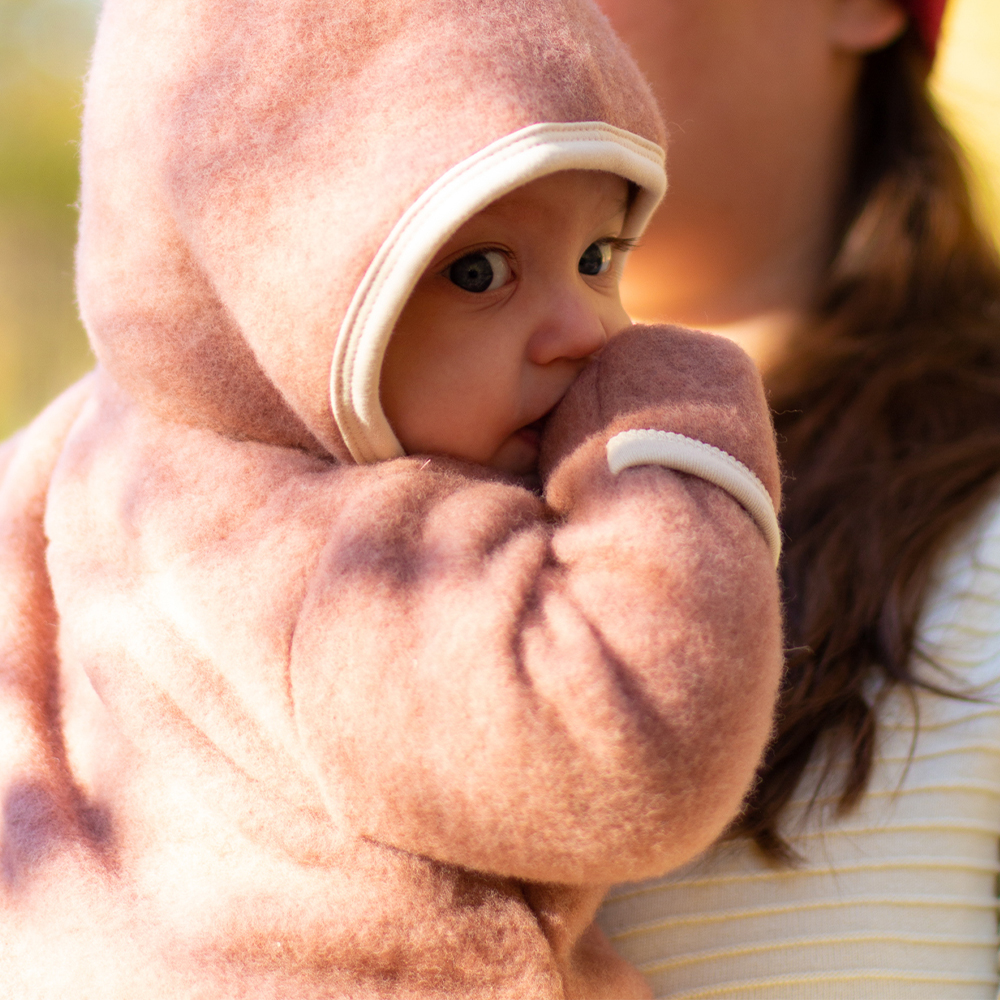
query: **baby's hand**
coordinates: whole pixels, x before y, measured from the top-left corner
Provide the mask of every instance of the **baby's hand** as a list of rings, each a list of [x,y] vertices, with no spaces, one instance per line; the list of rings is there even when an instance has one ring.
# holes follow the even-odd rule
[[[617,433],[633,429],[651,429],[675,432],[720,448],[747,466],[761,479],[777,508],[780,496],[780,478],[771,422],[760,377],[752,361],[741,349],[723,337],[677,327],[634,326],[613,339],[582,372],[548,420],[541,446],[540,473],[548,504],[563,510],[576,494],[580,476],[609,475],[605,454],[606,442]]]

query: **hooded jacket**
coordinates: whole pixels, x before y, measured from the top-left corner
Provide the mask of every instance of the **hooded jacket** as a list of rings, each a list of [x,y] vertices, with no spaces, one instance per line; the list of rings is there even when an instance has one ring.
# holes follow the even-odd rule
[[[342,2],[311,0],[106,0],[87,89],[77,291],[99,367],[0,450],[0,877],[0,983],[14,997],[619,997],[644,995],[644,984],[611,950],[591,921],[606,884],[665,871],[706,847],[736,811],[766,739],[782,655],[773,553],[747,509],[705,478],[642,464],[612,472],[607,442],[627,430],[672,431],[723,449],[758,475],[776,507],[780,488],[770,423],[759,380],[742,352],[715,337],[667,328],[636,328],[615,338],[566,393],[543,435],[541,497],[491,470],[448,459],[404,455],[378,404],[378,378],[386,341],[414,282],[452,232],[481,207],[527,181],[561,169],[608,169],[636,185],[625,235],[638,234],[663,191],[660,121],[642,79],[598,12],[585,0]]]

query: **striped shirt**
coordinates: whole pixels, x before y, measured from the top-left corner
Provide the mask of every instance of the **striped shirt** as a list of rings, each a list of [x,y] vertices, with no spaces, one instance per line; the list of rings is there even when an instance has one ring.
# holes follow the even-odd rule
[[[836,815],[835,800],[844,762],[837,762],[821,785],[821,762],[810,766],[787,813],[785,833],[805,861],[793,867],[772,867],[747,841],[721,845],[675,874],[611,890],[598,918],[619,952],[643,970],[658,997],[810,1000],[814,998],[997,998],[998,850],[1000,843],[1000,498],[996,499],[943,559],[921,623],[919,645],[937,664],[919,668],[929,680],[976,696],[966,702],[922,692],[918,695],[919,730],[908,697],[893,693],[882,712],[878,759],[862,806],[844,816]]]

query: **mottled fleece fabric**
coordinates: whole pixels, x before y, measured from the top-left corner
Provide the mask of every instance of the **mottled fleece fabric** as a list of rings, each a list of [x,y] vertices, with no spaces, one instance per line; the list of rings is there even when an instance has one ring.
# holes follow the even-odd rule
[[[612,169],[637,185],[631,229],[638,232],[662,191],[659,118],[634,65],[588,1],[345,3],[297,0],[106,0],[89,83],[84,127],[79,302],[100,365],[0,452],[0,994],[25,1000],[232,1000],[236,998],[641,997],[647,988],[592,923],[607,884],[666,872],[708,846],[737,810],[767,736],[781,661],[778,588],[764,535],[730,495],[702,480],[658,467],[608,471],[605,442],[632,427],[677,431],[728,451],[759,475],[777,507],[780,486],[768,412],[751,362],[727,341],[685,330],[636,327],[614,339],[576,381],[550,419],[543,438],[540,495],[490,470],[448,459],[400,455],[377,404],[380,353],[421,264],[483,200],[558,168]]]

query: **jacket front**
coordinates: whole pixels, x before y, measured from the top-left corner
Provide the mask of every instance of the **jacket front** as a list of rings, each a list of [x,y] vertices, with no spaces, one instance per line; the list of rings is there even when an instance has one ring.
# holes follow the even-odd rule
[[[103,13],[85,110],[78,297],[100,365],[0,451],[0,793],[3,799],[0,979],[15,997],[625,997],[646,989],[591,923],[606,884],[664,872],[706,847],[736,811],[766,739],[781,660],[777,587],[770,551],[755,523],[729,494],[699,478],[660,468],[608,469],[607,440],[630,428],[676,431],[727,451],[759,475],[777,505],[780,485],[761,383],[742,352],[715,337],[667,328],[635,328],[613,340],[564,397],[544,431],[541,495],[481,466],[403,453],[378,404],[378,370],[396,315],[430,256],[478,208],[529,179],[562,169],[610,169],[639,190],[627,226],[638,233],[662,192],[659,119],[633,66],[590,3],[260,3],[108,0]]]

